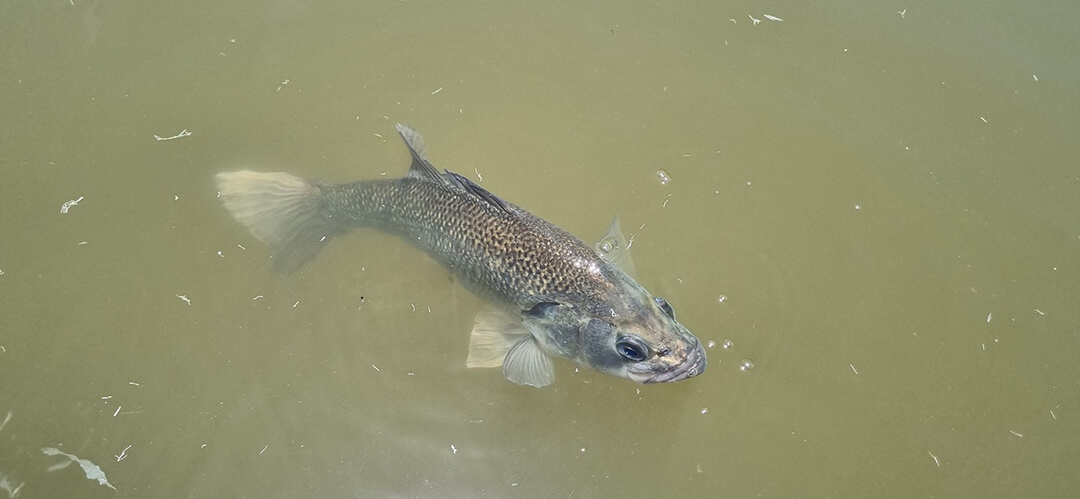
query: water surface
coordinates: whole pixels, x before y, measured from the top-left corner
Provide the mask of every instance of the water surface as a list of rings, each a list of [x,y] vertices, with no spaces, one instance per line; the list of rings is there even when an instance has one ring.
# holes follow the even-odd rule
[[[1075,60],[1080,10],[1070,4],[1015,5],[1003,2],[778,4],[694,2],[508,4],[504,2],[190,2],[154,4],[65,0],[0,6],[0,272],[0,497],[1020,497],[1063,497],[1075,490],[1080,424],[1078,348],[1080,285],[1079,67]],[[673,304],[681,321],[712,346],[708,373],[683,383],[646,387],[558,363],[556,384],[541,390],[510,384],[497,372],[464,368],[471,318],[483,305],[430,259],[399,240],[366,230],[342,237],[296,274],[273,274],[266,251],[216,204],[211,178],[218,171],[250,166],[341,182],[405,174],[409,155],[392,131],[396,122],[412,124],[428,139],[430,159],[590,241],[601,236],[615,212],[631,234],[639,282]],[[116,491],[98,483],[44,448],[57,448],[97,465]]]

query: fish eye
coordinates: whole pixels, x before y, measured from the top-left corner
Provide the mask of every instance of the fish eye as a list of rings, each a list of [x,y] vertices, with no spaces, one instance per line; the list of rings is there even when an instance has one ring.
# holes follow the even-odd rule
[[[672,307],[665,299],[658,297],[654,297],[654,300],[660,309],[667,315],[672,319],[676,319],[675,318],[674,312]]]
[[[649,350],[642,340],[638,338],[630,336],[626,336],[618,339],[615,346],[617,353],[626,359],[632,362],[639,362],[643,360],[648,356]]]

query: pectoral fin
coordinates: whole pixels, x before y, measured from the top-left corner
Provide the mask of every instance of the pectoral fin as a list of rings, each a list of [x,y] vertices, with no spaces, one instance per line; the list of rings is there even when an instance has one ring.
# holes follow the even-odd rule
[[[503,364],[504,359],[513,346],[522,338],[532,335],[520,319],[489,305],[483,309],[476,315],[473,329],[471,334],[467,367],[472,368],[483,368],[498,367]]]
[[[598,255],[606,261],[617,266],[633,278],[634,272],[634,266],[629,253],[629,242],[621,231],[619,218],[616,214],[607,232],[600,240],[595,243],[595,249]]]
[[[554,366],[550,358],[541,350],[534,337],[530,335],[518,340],[511,348],[507,354],[503,364],[503,374],[509,380],[517,384],[541,387],[551,384],[554,380]]]

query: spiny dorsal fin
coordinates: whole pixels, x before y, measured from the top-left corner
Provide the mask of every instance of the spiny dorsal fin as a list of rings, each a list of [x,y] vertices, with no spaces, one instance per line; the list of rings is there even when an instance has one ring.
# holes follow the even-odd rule
[[[412,157],[412,163],[408,175],[410,177],[431,180],[445,184],[446,180],[430,162],[423,156],[426,148],[423,140],[419,133],[407,126],[399,123],[396,126],[397,131],[404,141],[408,148]]]
[[[503,200],[465,177],[451,171],[445,170],[446,178],[451,184],[461,188],[506,213],[512,215],[516,212]]]
[[[595,243],[595,249],[598,255],[606,261],[615,265],[628,275],[634,278],[634,266],[629,251],[630,243],[621,231],[619,218],[616,214],[607,232],[600,240]]]

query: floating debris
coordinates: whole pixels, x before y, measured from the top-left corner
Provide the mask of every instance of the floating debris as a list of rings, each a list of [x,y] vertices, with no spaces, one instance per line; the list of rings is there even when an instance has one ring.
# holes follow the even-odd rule
[[[656,170],[656,176],[659,178],[661,185],[667,185],[671,180],[671,178],[667,171],[663,169]]]
[[[0,473],[0,489],[8,493],[9,498],[15,498],[19,493],[25,482],[21,482],[16,486],[13,481],[8,479],[9,478],[2,473]]]
[[[763,14],[764,17],[770,21],[781,22],[783,21],[783,19],[767,14]]]
[[[101,485],[105,485],[115,491],[117,489],[110,483],[109,483],[103,470],[97,465],[88,460],[79,458],[75,455],[67,453],[55,448],[47,447],[42,449],[43,453],[49,456],[64,456],[71,461],[50,467],[47,471],[56,471],[68,466],[72,462],[78,463],[86,475],[88,479],[95,480]]]
[[[63,204],[60,210],[60,214],[67,214],[71,207],[72,207],[77,205],[85,198],[81,196],[77,199],[69,200]]]
[[[940,468],[940,463],[938,457],[928,451],[928,453],[933,459],[938,468],[939,466]]]
[[[176,135],[169,137],[162,137],[155,134],[154,137],[157,141],[172,140],[192,135],[193,134],[186,129],[184,129]]]

